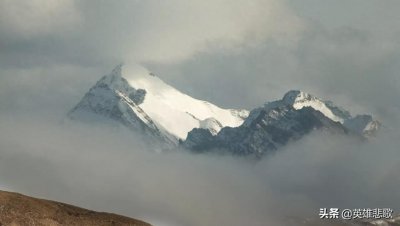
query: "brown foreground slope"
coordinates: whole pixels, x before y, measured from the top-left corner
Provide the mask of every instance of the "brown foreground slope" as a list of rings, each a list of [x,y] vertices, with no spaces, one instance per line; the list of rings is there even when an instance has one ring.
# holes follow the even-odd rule
[[[118,226],[126,225],[133,226],[150,226],[150,224],[130,218],[110,213],[97,212],[85,209],[62,203],[40,199],[34,198],[11,192],[0,191],[0,226],[24,226],[28,225],[43,226],[57,226],[61,225],[82,226],[80,225],[90,226],[94,225],[99,226],[113,225]]]

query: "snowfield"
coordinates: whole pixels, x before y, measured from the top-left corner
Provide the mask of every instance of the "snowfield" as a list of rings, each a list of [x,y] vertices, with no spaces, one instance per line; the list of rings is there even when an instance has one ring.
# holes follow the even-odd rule
[[[139,105],[153,120],[157,124],[167,129],[170,133],[183,140],[186,139],[187,133],[191,131],[194,128],[207,128],[217,133],[223,127],[235,127],[240,126],[248,115],[248,110],[223,109],[206,101],[196,99],[185,94],[177,90],[164,82],[156,76],[147,74],[148,75],[138,75],[136,78],[128,80],[129,84],[136,89],[142,89],[146,90],[146,95],[143,103]]]

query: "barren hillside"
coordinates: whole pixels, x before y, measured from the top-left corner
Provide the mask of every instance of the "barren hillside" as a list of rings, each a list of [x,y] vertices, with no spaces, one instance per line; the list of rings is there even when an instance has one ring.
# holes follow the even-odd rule
[[[86,225],[88,226],[93,225],[100,226],[111,225],[150,226],[150,224],[134,219],[110,213],[97,212],[85,209],[62,203],[40,199],[30,197],[15,193],[0,191],[0,226],[10,225],[14,226],[39,225],[53,226],[66,225],[75,226]]]

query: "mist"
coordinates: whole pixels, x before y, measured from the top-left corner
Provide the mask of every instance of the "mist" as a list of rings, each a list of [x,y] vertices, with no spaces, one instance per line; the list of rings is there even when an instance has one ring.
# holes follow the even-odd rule
[[[197,226],[208,225],[284,225],[288,218],[318,217],[318,209],[324,207],[353,208],[392,208],[398,213],[400,200],[398,173],[400,169],[400,163],[397,158],[398,152],[398,127],[384,128],[374,140],[363,142],[344,136],[321,133],[313,134],[280,150],[275,154],[257,161],[226,155],[202,154],[193,154],[184,150],[176,150],[158,153],[154,147],[143,141],[140,136],[122,127],[106,125],[89,125],[63,120],[56,120],[30,114],[21,114],[16,116],[2,116],[0,129],[1,139],[0,176],[2,189],[19,192],[29,195],[65,202],[94,210],[113,212],[145,220],[155,225]]]

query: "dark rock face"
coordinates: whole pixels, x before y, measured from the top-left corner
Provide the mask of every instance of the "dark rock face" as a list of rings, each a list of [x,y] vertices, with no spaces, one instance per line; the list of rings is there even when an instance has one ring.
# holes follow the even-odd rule
[[[374,136],[377,132],[379,129],[381,125],[379,121],[373,119],[372,116],[368,115],[358,115],[353,118],[349,118],[348,120],[344,121],[344,126],[346,126],[350,130],[356,133],[364,135],[366,137]]]
[[[258,157],[275,150],[291,141],[297,140],[314,130],[319,129],[323,129],[335,133],[348,133],[347,129],[339,123],[333,121],[311,107],[307,107],[297,110],[288,105],[286,106],[280,106],[271,109],[261,108],[253,110],[247,120],[240,126],[235,128],[225,127],[215,137],[203,129],[195,129],[191,131],[183,145],[191,150],[200,151],[205,151],[217,148],[225,150],[236,155],[254,155]]]
[[[226,127],[221,129],[219,133],[213,136],[200,129],[192,130],[183,144],[186,148],[196,151],[209,151],[217,149],[222,151],[226,151],[235,155],[252,155],[259,157],[278,149],[288,143],[299,139],[308,134],[314,130],[324,130],[332,133],[349,134],[360,139],[367,139],[375,134],[381,124],[369,115],[358,115],[354,117],[347,111],[335,105],[329,101],[324,101],[307,93],[297,90],[293,90],[286,93],[282,99],[272,102],[268,102],[262,106],[251,111],[249,115],[241,126],[234,128]]]
[[[142,103],[143,103],[144,99],[145,99],[146,91],[147,90],[141,89],[137,89],[136,91],[129,94],[129,98],[138,105]]]
[[[103,78],[85,94],[81,101],[68,113],[68,116],[73,119],[86,120],[85,114],[91,113],[125,123],[129,123],[130,127],[141,128],[145,128],[145,126],[138,117],[134,113],[130,119],[130,123],[125,121],[124,112],[122,111],[123,107],[127,108],[129,103],[126,102],[121,96],[117,94],[115,90],[111,88],[111,85],[103,82],[105,78]],[[129,91],[132,94],[136,93],[136,90],[132,88],[124,90],[127,92]],[[93,117],[90,114],[87,118]]]
[[[183,142],[186,146],[195,151],[199,152],[213,148],[213,147],[215,141],[214,137],[208,129],[196,128],[194,129],[188,133],[187,139]]]
[[[180,144],[184,147],[197,152],[203,152],[217,149],[239,155],[252,155],[260,157],[269,152],[273,151],[290,142],[301,138],[314,130],[326,130],[336,133],[349,133],[367,139],[375,134],[381,124],[369,115],[358,115],[354,117],[347,111],[335,105],[329,101],[324,101],[310,94],[297,90],[292,90],[286,93],[282,99],[266,103],[261,107],[252,110],[249,115],[247,111],[231,110],[231,114],[244,120],[243,124],[236,128],[225,127],[216,119],[212,117],[200,119],[185,111],[200,123],[188,128],[195,128],[188,133],[185,142],[168,132],[170,128],[164,128],[161,123],[154,121],[141,107],[145,100],[152,96],[146,90],[133,88],[121,74],[121,65],[118,65],[110,74],[103,77],[89,90],[75,108],[70,111],[68,116],[73,119],[98,122],[110,119],[114,122],[118,122],[133,130],[158,142],[164,149],[175,148]]]
[[[147,92],[143,89],[136,89],[130,86],[127,80],[121,76],[121,65],[119,65],[108,75],[104,76],[87,92],[79,103],[68,113],[68,117],[72,119],[87,122],[92,122],[105,121],[106,118],[120,123],[133,131],[138,132],[153,141],[158,143],[162,146],[171,147],[175,147],[177,142],[175,138],[166,133],[161,132],[161,128],[153,122],[153,121],[138,105],[143,103]]]

